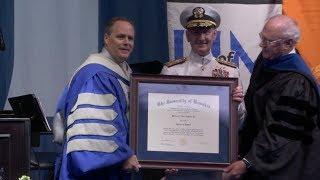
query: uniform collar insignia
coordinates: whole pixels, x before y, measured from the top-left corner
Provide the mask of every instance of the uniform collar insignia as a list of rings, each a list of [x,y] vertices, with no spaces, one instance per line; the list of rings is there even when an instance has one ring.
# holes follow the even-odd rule
[[[215,59],[214,58],[211,52],[207,55],[203,57],[198,55],[199,54],[194,53],[196,52],[191,51],[189,57],[190,55],[190,61],[192,61],[194,63],[198,63],[203,64],[201,65],[208,64],[211,60]]]

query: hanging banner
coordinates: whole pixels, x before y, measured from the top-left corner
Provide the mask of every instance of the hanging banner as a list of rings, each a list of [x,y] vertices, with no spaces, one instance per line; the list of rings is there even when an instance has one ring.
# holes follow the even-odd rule
[[[169,46],[169,53],[170,59],[175,59],[188,56],[191,50],[191,48],[185,37],[185,30],[180,23],[180,14],[184,8],[194,4],[205,4],[211,6],[220,14],[221,20],[221,25],[217,28],[218,32],[217,37],[212,46],[212,53],[216,58],[220,55],[224,55],[227,57],[230,51],[234,51],[235,55],[232,61],[237,64],[240,70],[240,75],[244,89],[247,89],[254,62],[261,50],[259,46],[260,39],[259,36],[264,24],[269,17],[282,13],[282,1],[272,0],[259,1],[259,2],[251,0],[240,0],[236,1],[228,0],[168,0],[167,5],[168,30]]]
[[[299,52],[303,57],[306,62],[312,70],[314,74],[320,83],[320,43],[319,45],[320,38],[319,34],[320,34],[320,0],[303,0],[305,1],[297,0],[284,0],[283,5],[283,9],[284,13],[293,18],[297,21],[301,30],[301,35],[302,33],[301,39],[297,46]]]

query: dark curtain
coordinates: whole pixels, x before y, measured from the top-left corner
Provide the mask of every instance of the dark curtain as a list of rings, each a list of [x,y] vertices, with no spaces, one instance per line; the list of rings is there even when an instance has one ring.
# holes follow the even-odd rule
[[[133,21],[135,25],[135,30],[136,34],[135,41],[135,47],[133,52],[128,62],[131,64],[134,63],[139,63],[148,62],[152,61],[157,60],[161,62],[167,62],[169,57],[168,52],[167,20],[166,7],[166,1],[164,0],[99,0],[99,49],[103,48],[103,34],[105,25],[107,21],[114,17],[118,16],[125,17]]]
[[[0,28],[2,32],[3,37],[3,41],[5,45],[5,47],[4,51],[0,51],[0,110],[3,110],[6,100],[10,85],[13,70],[14,46],[13,36],[14,34],[14,1],[8,0],[10,1],[0,1]]]

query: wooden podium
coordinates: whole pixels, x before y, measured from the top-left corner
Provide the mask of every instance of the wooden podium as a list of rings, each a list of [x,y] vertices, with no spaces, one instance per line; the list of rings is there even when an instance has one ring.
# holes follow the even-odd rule
[[[17,118],[12,115],[7,114],[3,114],[2,115],[0,111],[0,168],[2,179],[9,180],[16,180],[23,175],[27,175],[30,176],[30,141],[31,131],[30,122],[29,118]]]

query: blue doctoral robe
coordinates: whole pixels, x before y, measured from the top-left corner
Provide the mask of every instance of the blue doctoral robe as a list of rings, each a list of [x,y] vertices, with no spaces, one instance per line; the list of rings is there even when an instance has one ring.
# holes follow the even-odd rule
[[[58,104],[58,112],[63,112],[62,116],[65,121],[65,136],[63,144],[63,152],[61,158],[56,167],[57,178],[64,180],[73,179],[93,179],[97,180],[101,179],[108,180],[128,179],[128,174],[122,171],[122,163],[134,154],[128,144],[128,134],[129,130],[128,113],[128,97],[129,77],[120,67],[104,54],[92,54],[75,73]]]

